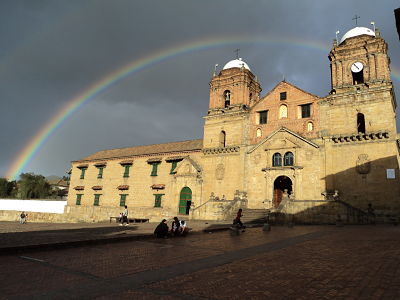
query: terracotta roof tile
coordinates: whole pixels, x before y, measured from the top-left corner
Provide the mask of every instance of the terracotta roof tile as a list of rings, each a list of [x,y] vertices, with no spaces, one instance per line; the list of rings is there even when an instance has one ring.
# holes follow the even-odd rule
[[[128,148],[123,148],[107,150],[103,150],[90,155],[77,161],[86,161],[95,160],[116,158],[123,157],[128,157],[142,155],[156,155],[162,153],[178,152],[187,151],[201,150],[203,147],[203,142],[202,138],[197,140],[192,140],[177,142],[166,143],[132,147]]]

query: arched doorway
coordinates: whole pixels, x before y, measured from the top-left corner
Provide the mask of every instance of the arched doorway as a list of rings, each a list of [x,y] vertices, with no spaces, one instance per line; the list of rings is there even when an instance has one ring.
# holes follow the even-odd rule
[[[287,190],[287,194],[291,194],[292,190],[292,182],[290,178],[286,176],[278,176],[274,182],[274,191],[273,204],[276,209],[282,201],[285,190]]]
[[[192,192],[190,188],[188,187],[183,187],[180,193],[179,208],[179,214],[184,214],[188,215],[191,204],[192,198]]]

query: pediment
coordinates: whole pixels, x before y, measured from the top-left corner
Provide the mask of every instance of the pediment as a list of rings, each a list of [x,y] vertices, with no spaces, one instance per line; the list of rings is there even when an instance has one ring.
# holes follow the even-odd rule
[[[319,148],[319,146],[311,141],[300,135],[284,127],[282,127],[275,131],[261,141],[251,149],[247,153],[251,153],[256,150],[262,148],[260,149],[267,150],[288,149],[308,147]]]
[[[183,160],[179,162],[175,170],[175,175],[178,176],[196,175],[196,176],[201,172],[201,168],[199,164],[191,158],[188,156],[183,159]]]
[[[301,146],[298,140],[297,142],[293,137],[288,136],[285,134],[281,134],[275,136],[268,141],[264,143],[262,148],[275,150],[278,149],[287,149],[300,148]]]

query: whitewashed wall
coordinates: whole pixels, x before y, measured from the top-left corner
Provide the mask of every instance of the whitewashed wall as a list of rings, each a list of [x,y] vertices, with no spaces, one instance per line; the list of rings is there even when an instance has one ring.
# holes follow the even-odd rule
[[[0,210],[18,211],[33,212],[37,212],[56,213],[60,214],[64,213],[64,208],[68,201],[58,201],[36,200],[20,200],[4,199],[0,199]]]

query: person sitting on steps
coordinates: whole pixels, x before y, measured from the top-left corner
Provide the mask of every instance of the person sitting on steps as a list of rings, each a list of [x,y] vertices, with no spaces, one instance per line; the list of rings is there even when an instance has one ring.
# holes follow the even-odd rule
[[[157,237],[158,238],[166,238],[168,237],[168,233],[169,229],[167,224],[167,220],[165,219],[164,218],[156,228],[154,232],[154,233]]]
[[[181,235],[180,234],[180,230],[181,230],[180,226],[180,222],[178,218],[177,217],[173,217],[174,221],[172,222],[171,233],[172,234],[175,236]]]

